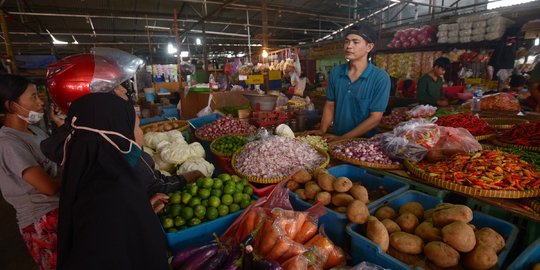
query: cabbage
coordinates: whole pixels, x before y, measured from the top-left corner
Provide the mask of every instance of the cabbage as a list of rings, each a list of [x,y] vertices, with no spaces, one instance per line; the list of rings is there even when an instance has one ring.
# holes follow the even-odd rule
[[[148,147],[144,147],[144,146],[142,147],[144,152],[148,153],[150,156],[153,156],[155,152],[150,148]]]
[[[182,144],[187,144],[187,143],[184,138],[181,131],[177,130],[173,130],[166,132],[166,133],[168,137],[168,141],[171,143]]]
[[[164,175],[165,176],[171,176],[171,172],[170,174],[169,172],[160,170],[160,173]]]
[[[152,157],[155,163],[155,169],[162,171],[166,171],[169,172],[174,171],[175,166],[173,165],[175,164],[168,163],[162,160],[159,154],[154,154],[153,157]]]
[[[207,177],[211,177],[214,171],[215,167],[210,163],[203,158],[201,157],[194,157],[187,160],[178,168],[177,173],[178,175],[197,170],[204,174]]]
[[[204,149],[200,143],[196,142],[188,145],[186,144],[169,144],[162,149],[160,153],[161,159],[166,162],[179,165],[183,163],[188,159],[194,157],[199,157],[204,158],[205,154]]]
[[[144,135],[144,145],[152,149],[156,149],[157,144],[158,144],[163,141],[168,141],[168,137],[166,133],[156,132],[149,132],[145,134]]]
[[[292,130],[288,125],[285,124],[281,124],[277,126],[275,131],[276,135],[283,137],[295,138],[294,132]]]
[[[163,148],[171,144],[169,141],[163,141],[161,142],[156,145],[156,149],[155,149],[157,153],[160,153]]]

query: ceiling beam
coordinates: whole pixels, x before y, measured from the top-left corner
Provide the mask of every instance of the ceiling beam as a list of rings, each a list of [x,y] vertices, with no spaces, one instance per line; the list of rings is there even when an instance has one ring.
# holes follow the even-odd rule
[[[225,7],[239,1],[240,0],[228,0],[218,7],[211,12],[207,14],[185,30],[186,32],[189,31],[201,23],[206,23],[205,21],[213,16]]]

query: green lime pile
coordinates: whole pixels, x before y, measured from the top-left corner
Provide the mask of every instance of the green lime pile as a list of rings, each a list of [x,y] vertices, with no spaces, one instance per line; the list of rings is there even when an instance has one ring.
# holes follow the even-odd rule
[[[236,151],[247,143],[247,141],[244,137],[234,136],[224,136],[215,140],[212,145],[213,149],[218,152],[227,155],[233,155]]]
[[[247,180],[243,179],[236,175],[231,175],[223,173],[216,178],[200,178],[194,183],[188,184],[184,189],[169,193],[169,203],[159,215],[162,225],[168,233],[175,232],[208,221],[221,217],[248,207],[255,200],[252,198],[253,190],[249,185]]]

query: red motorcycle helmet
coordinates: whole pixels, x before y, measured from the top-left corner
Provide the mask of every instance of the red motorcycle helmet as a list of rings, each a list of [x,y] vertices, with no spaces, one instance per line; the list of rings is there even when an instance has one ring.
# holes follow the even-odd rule
[[[47,85],[50,96],[57,106],[61,108],[64,112],[67,112],[70,104],[78,98],[87,94],[99,92],[108,92],[112,90],[123,81],[125,72],[113,59],[101,55],[93,54],[79,54],[66,57],[53,64],[49,65],[47,71]]]

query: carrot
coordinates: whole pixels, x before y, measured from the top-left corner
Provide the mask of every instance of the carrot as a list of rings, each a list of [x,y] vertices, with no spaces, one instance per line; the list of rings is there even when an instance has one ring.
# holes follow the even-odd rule
[[[332,250],[329,254],[326,262],[323,268],[325,269],[329,269],[333,267],[345,264],[346,260],[345,255],[342,249],[334,245]]]
[[[283,236],[281,236],[279,240],[277,240],[275,244],[269,252],[269,253],[265,255],[265,258],[271,260],[276,261],[285,253],[290,249],[291,245],[291,243],[289,242],[287,237]]]
[[[267,233],[270,230],[273,223],[273,221],[269,219],[268,219],[264,222],[263,226],[255,238],[254,250],[259,251]]]
[[[282,268],[285,270],[307,270],[309,265],[309,261],[302,255],[298,255],[298,256],[293,257],[288,260],[282,264]]]
[[[309,240],[316,234],[318,229],[317,228],[316,224],[309,220],[306,220],[302,225],[302,226],[294,238],[294,241],[298,242],[303,244]]]
[[[243,223],[245,228],[245,231],[249,233],[252,231],[255,226],[255,221],[258,215],[257,216],[256,208],[253,208],[246,216]]]
[[[302,245],[304,244],[299,243],[289,240],[290,246],[291,247],[276,260],[279,262],[284,262],[291,258],[299,255],[302,254],[308,250]]]
[[[270,224],[264,236],[261,241],[259,249],[259,253],[263,256],[267,254],[271,251],[273,247],[276,243],[281,231],[278,226],[275,226],[271,220],[269,221],[265,221]]]
[[[293,226],[291,226],[291,229],[286,232],[288,232],[288,236],[292,239],[294,239],[301,228],[305,222],[307,218],[307,214],[303,212],[296,212],[296,216],[294,220]]]

